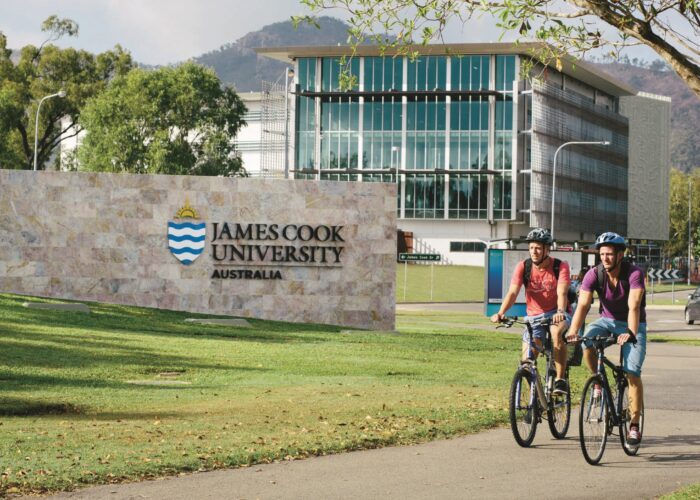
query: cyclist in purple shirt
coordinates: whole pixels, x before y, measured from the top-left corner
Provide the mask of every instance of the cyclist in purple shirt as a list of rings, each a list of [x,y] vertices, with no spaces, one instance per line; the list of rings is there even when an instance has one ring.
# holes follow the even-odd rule
[[[580,288],[578,305],[567,336],[570,341],[575,340],[589,310],[592,302],[592,291],[597,290],[601,307],[600,318],[589,324],[583,338],[585,348],[584,355],[585,362],[593,374],[596,370],[596,357],[591,345],[585,339],[608,332],[614,334],[623,351],[623,367],[629,382],[629,399],[631,414],[631,423],[628,438],[629,444],[636,445],[641,439],[639,423],[643,402],[643,386],[641,378],[641,371],[646,352],[646,321],[644,273],[640,268],[622,261],[627,244],[623,237],[615,233],[609,232],[600,235],[596,240],[595,247],[598,251],[603,269],[601,283],[597,266],[590,269],[584,277]],[[636,338],[636,344],[627,343],[631,336]]]

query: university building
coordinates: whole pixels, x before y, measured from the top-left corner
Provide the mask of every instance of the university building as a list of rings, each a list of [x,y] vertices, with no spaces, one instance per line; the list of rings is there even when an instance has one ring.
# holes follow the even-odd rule
[[[612,230],[635,240],[664,240],[668,238],[670,98],[640,93],[584,62],[565,58],[557,68],[535,64],[526,79],[521,75],[535,45],[495,44],[438,45],[415,48],[421,54],[414,59],[388,52],[382,56],[378,47],[360,46],[347,65],[356,85],[350,90],[340,89],[341,56],[350,56],[349,46],[260,48],[257,53],[288,63],[294,74],[282,99],[291,118],[276,132],[285,136],[285,147],[280,148],[280,139],[262,139],[262,151],[282,151],[282,160],[258,167],[257,174],[279,176],[282,162],[292,178],[301,179],[396,183],[398,228],[411,234],[414,251],[440,252],[448,263],[482,265],[484,244],[523,237],[531,227],[551,227],[553,193],[555,238],[560,242],[591,242],[600,232]],[[265,116],[280,115],[262,93],[261,102],[262,129],[266,131]],[[554,166],[555,150],[571,140],[601,143],[561,147]],[[255,174],[256,168],[249,162],[246,166]]]

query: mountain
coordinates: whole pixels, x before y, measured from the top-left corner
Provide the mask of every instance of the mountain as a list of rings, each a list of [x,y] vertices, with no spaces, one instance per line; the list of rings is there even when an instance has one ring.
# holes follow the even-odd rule
[[[257,31],[251,32],[234,42],[196,58],[197,62],[213,68],[224,82],[233,84],[239,92],[261,91],[261,80],[276,81],[283,77],[286,64],[266,57],[258,57],[253,49],[260,47],[345,44],[347,40],[347,26],[343,21],[329,17],[323,17],[318,20],[321,29],[302,23],[296,30],[290,21],[280,22],[268,25]],[[692,93],[678,76],[658,61],[648,65],[634,61],[623,63],[592,63],[615,78],[625,82],[642,91],[672,97],[671,165],[686,172],[700,166],[700,141],[698,135],[700,128],[700,99]]]
[[[223,81],[234,85],[238,92],[261,91],[261,80],[276,82],[284,73],[287,64],[265,57],[259,57],[253,49],[263,47],[313,45],[330,45],[345,44],[347,40],[347,25],[338,19],[322,16],[318,21],[320,29],[302,22],[296,30],[290,21],[280,22],[265,26],[261,30],[249,33],[233,43],[227,44],[216,50],[195,58],[196,62],[214,69]]]
[[[656,70],[631,64],[611,63],[593,63],[599,68],[613,77],[626,83],[641,91],[668,96],[672,98],[671,129],[671,165],[685,172],[691,171],[695,168],[700,166],[700,100],[672,70]]]

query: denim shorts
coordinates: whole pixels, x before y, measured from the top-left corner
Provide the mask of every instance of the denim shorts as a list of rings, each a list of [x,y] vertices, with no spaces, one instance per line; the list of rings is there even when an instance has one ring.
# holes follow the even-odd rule
[[[646,323],[640,323],[638,331],[636,336],[637,344],[626,343],[622,346],[623,358],[623,370],[628,373],[637,376],[641,376],[641,372],[646,353]],[[627,332],[628,322],[616,320],[609,318],[601,317],[588,325],[584,334],[584,344],[587,349],[592,347],[591,343],[585,339],[599,335],[604,335],[607,333],[613,333],[616,337]]]
[[[539,339],[543,347],[546,336],[546,327],[537,324],[532,326],[533,334],[533,339]],[[525,317],[525,321],[537,321],[546,318],[550,318],[556,314],[557,310],[552,310],[538,315]],[[529,336],[527,327],[525,327],[522,338],[524,343],[529,343]],[[569,326],[571,322],[571,317],[568,313],[564,313],[566,325]],[[542,352],[542,348],[538,348],[538,351]],[[537,348],[535,343],[535,347]]]

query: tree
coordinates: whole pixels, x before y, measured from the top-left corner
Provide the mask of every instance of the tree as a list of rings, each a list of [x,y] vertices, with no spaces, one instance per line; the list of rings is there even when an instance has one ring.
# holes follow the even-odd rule
[[[0,32],[0,167],[12,169],[33,169],[35,121],[37,107],[41,99],[62,89],[67,92],[66,98],[49,99],[42,105],[40,115],[37,154],[38,168],[42,169],[54,150],[63,139],[76,135],[81,131],[77,124],[85,101],[103,90],[110,79],[116,75],[123,74],[130,70],[133,64],[130,55],[118,46],[112,50],[96,55],[80,50],[59,48],[49,43],[65,35],[76,36],[79,28],[73,21],[50,16],[42,25],[42,31],[48,34],[47,40],[39,47],[28,45],[21,49],[16,59],[12,57],[12,51],[8,49],[6,36]]]
[[[671,256],[686,255],[688,247],[688,234],[689,228],[688,217],[689,193],[691,197],[690,224],[692,245],[696,253],[700,248],[700,236],[696,231],[700,226],[700,175],[685,174],[676,169],[672,169],[670,180],[670,221],[669,238],[664,247],[667,254]]]
[[[517,32],[519,40],[532,39],[547,43],[534,56],[556,65],[566,53],[581,57],[592,49],[611,49],[613,53],[618,52],[620,48],[633,45],[646,45],[656,52],[686,83],[696,95],[700,97],[700,41],[697,36],[700,31],[700,0],[564,0],[560,2],[541,0],[300,0],[314,12],[338,7],[350,13],[350,39],[354,47],[368,37],[384,47],[396,47],[408,53],[411,44],[418,41],[424,44],[441,38],[447,23],[453,20],[465,21],[485,13],[495,16],[500,30]],[[294,17],[295,22],[305,21],[316,22],[310,16]],[[601,21],[612,27],[612,35],[599,27]],[[382,33],[397,34],[394,39]]]
[[[223,86],[213,70],[189,62],[177,67],[167,67],[151,71],[136,69],[111,81],[107,89],[87,103],[81,117],[81,124],[88,132],[77,154],[81,170],[97,171],[201,175],[245,175],[241,160],[236,153],[233,139],[244,124],[243,117],[247,107],[232,88]]]

